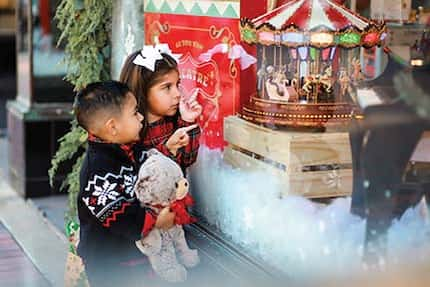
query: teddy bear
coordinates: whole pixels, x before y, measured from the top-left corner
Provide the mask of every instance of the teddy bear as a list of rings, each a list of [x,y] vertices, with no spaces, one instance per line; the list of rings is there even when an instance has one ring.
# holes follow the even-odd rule
[[[144,207],[149,208],[157,213],[165,207],[169,206],[172,211],[175,212],[175,224],[172,228],[165,230],[154,228],[143,238],[135,243],[141,252],[147,256],[153,269],[161,278],[170,282],[181,282],[186,280],[187,274],[185,267],[195,267],[199,262],[199,257],[197,251],[189,248],[186,242],[184,232],[182,225],[195,222],[195,218],[188,214],[185,208],[194,202],[188,192],[189,184],[178,164],[155,149],[151,149],[146,154],[146,159],[141,166],[139,170],[138,178],[135,185],[136,196]],[[179,260],[177,259],[176,254],[178,254]]]

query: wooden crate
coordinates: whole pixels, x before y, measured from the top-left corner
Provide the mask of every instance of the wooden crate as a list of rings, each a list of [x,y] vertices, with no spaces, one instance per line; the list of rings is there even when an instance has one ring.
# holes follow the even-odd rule
[[[234,166],[247,170],[265,170],[275,175],[287,184],[283,194],[299,194],[311,198],[344,196],[352,194],[352,172],[350,148],[348,133],[343,132],[331,133],[320,133],[277,131],[256,125],[234,116],[230,116],[224,119],[224,138],[229,144],[224,151],[224,160]]]

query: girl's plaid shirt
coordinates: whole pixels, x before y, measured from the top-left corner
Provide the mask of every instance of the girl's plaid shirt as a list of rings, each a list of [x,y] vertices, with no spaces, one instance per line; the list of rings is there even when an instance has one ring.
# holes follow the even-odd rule
[[[175,131],[178,128],[188,126],[193,124],[174,117],[164,117],[164,118],[148,125],[142,142],[144,150],[145,149],[155,148],[178,163],[181,167],[183,171],[196,161],[199,147],[199,140],[201,132],[199,127],[188,132],[190,140],[188,145],[179,149],[176,156],[170,153],[165,144],[169,138]]]

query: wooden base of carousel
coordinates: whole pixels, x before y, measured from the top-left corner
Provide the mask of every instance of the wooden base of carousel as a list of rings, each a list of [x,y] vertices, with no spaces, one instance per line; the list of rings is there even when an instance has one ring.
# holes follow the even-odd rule
[[[259,124],[268,124],[278,126],[293,126],[307,128],[325,129],[326,127],[347,125],[350,121],[354,107],[352,104],[346,102],[326,103],[317,103],[309,102],[305,103],[291,102],[263,99],[256,97],[251,97],[250,102],[245,104],[241,112],[241,116],[248,121]]]
[[[322,133],[273,130],[250,122],[235,116],[231,116],[224,119],[224,138],[229,143],[224,152],[224,160],[234,166],[246,170],[263,170],[270,173],[285,182],[286,186],[283,195],[296,194],[311,198],[325,198],[351,195],[352,189],[352,165],[348,132],[326,132]]]

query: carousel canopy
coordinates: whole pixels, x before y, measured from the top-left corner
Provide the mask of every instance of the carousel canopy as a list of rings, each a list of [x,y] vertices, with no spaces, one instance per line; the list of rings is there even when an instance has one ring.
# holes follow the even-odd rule
[[[241,23],[242,33],[242,38],[249,43],[260,43],[268,45],[279,44],[283,44],[287,46],[298,46],[309,45],[317,47],[325,47],[337,45],[348,47],[364,46],[369,47],[380,44],[385,36],[385,25],[376,23],[361,16],[351,11],[342,5],[330,0],[290,0],[267,13],[253,19],[242,19]]]

